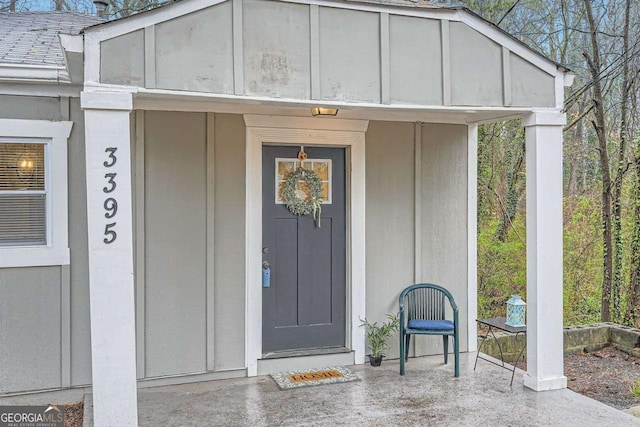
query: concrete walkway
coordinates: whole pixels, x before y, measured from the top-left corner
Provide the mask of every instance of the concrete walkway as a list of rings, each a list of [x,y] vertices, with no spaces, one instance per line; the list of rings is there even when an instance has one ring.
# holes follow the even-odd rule
[[[350,367],[362,381],[281,391],[270,377],[263,377],[213,381],[184,385],[139,389],[139,425],[161,427],[186,426],[337,426],[472,426],[495,427],[539,426],[618,427],[640,425],[640,420],[623,412],[568,390],[537,393],[524,388],[522,384],[522,372],[516,373],[513,388],[509,387],[510,373],[480,359],[477,371],[473,371],[474,353],[462,353],[461,358],[461,378],[453,378],[452,356],[449,365],[443,365],[441,356],[424,357],[408,360],[406,377],[400,377],[398,360],[385,361],[379,369],[364,365]],[[63,403],[80,400],[83,389],[0,398],[0,405]],[[91,396],[87,395],[85,401],[85,426],[91,426]]]
[[[461,354],[461,378],[453,378],[452,357],[449,365],[443,365],[441,356],[409,359],[406,378],[399,376],[398,360],[385,361],[379,369],[364,365],[351,367],[362,381],[281,391],[269,377],[215,381],[204,383],[143,389],[139,391],[139,421],[141,426],[332,426],[545,426],[613,426],[617,427],[640,425],[640,420],[613,408],[568,390],[537,393],[523,388],[522,375],[517,373],[513,388],[509,387],[510,373],[486,362],[478,361],[478,371],[473,371],[474,353]]]

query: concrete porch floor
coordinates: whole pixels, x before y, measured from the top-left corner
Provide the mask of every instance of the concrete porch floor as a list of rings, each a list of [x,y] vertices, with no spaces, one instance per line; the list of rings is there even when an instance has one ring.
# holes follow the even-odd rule
[[[461,358],[461,378],[453,378],[452,356],[448,365],[443,365],[442,355],[409,359],[406,377],[399,376],[399,360],[386,361],[377,369],[368,365],[350,366],[362,381],[281,391],[270,377],[245,378],[139,389],[139,426],[332,426],[336,425],[355,426],[577,426],[618,427],[640,425],[640,419],[569,390],[536,393],[522,386],[522,372],[516,373],[513,388],[509,387],[510,373],[480,359],[477,371],[473,371],[475,353],[462,353]],[[0,398],[0,405],[63,403],[80,400],[83,389]],[[85,426],[92,426],[91,396],[87,395],[85,401]]]
[[[442,356],[423,357],[408,360],[406,377],[399,376],[399,360],[385,361],[379,369],[364,365],[350,367],[362,381],[281,391],[270,377],[245,378],[139,390],[139,422],[141,426],[330,426],[336,425],[359,426],[529,426],[623,426],[640,425],[640,420],[618,410],[568,390],[537,393],[524,388],[522,384],[522,373],[516,373],[513,388],[509,387],[510,373],[487,362],[479,361],[477,371],[473,371],[474,353],[462,353],[461,358],[461,378],[453,378],[453,358],[444,366]]]

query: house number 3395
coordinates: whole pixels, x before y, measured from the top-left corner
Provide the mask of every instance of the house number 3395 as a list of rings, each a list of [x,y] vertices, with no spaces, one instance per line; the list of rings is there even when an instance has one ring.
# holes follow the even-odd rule
[[[113,220],[113,222],[106,222],[104,232],[105,237],[102,241],[106,244],[112,244],[117,238],[117,234],[115,228],[117,223],[114,219],[117,213],[118,205],[116,198],[109,196],[117,187],[116,179],[117,173],[113,172],[107,172],[104,176],[106,180],[106,184],[103,188],[103,192],[108,196],[104,201],[103,206],[105,210],[105,214],[104,215],[107,220]],[[108,170],[116,164],[117,160],[116,152],[118,147],[109,147],[104,150],[108,157],[103,163],[104,167]]]

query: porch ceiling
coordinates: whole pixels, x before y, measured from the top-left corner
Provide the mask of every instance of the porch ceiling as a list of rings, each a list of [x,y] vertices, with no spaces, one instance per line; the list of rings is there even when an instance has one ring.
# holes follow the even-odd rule
[[[134,94],[133,108],[140,110],[152,110],[251,114],[280,116],[311,117],[311,108],[320,105],[338,108],[337,118],[343,119],[391,121],[462,124],[483,123],[516,118],[528,113],[531,109],[517,108],[496,108],[486,107],[474,108],[438,107],[403,105],[350,104],[322,103],[291,100],[249,99],[238,97],[219,97],[196,93],[182,93],[154,91],[146,91],[142,89]],[[331,118],[317,117],[317,120],[331,120]]]

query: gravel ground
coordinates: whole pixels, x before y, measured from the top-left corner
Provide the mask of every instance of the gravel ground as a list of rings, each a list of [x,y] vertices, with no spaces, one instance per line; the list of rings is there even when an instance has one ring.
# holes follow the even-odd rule
[[[640,359],[629,355],[618,350],[613,347],[607,347],[596,352],[565,356],[564,362],[565,374],[568,380],[568,387],[574,391],[618,409],[626,409],[630,407],[640,405],[640,398],[631,392],[635,381],[640,380]]]

